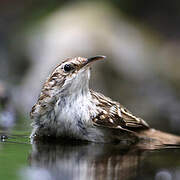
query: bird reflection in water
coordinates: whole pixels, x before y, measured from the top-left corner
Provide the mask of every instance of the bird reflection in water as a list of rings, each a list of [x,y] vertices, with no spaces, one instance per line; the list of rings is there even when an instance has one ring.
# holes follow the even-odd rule
[[[96,179],[100,180],[123,179],[123,180],[130,179],[137,176],[135,175],[138,171],[139,164],[143,158],[144,150],[136,147],[128,147],[124,145],[114,144],[104,144],[84,143],[82,144],[75,142],[71,143],[49,144],[38,143],[32,144],[32,151],[29,158],[30,167],[24,171],[25,177],[29,179],[48,180],[52,179],[54,180],[58,179],[62,180],[79,179],[77,180],[86,179]]]

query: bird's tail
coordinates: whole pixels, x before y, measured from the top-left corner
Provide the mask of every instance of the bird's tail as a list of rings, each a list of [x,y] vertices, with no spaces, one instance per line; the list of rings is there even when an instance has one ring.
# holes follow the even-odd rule
[[[150,141],[151,143],[149,144],[153,144],[155,146],[180,146],[180,136],[178,136],[171,134],[163,132],[158,130],[152,129],[147,129],[149,130],[140,131],[142,132],[138,133],[138,137],[143,140],[145,140],[144,142]]]

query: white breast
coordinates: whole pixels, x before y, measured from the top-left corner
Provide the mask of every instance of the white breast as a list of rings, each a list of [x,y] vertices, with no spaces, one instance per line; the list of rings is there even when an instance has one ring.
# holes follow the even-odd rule
[[[83,136],[87,136],[87,129],[88,127],[92,127],[92,124],[90,120],[90,116],[88,108],[91,106],[90,101],[88,101],[86,97],[79,95],[77,96],[79,97],[73,96],[71,96],[65,99],[61,98],[56,104],[55,110],[57,127],[56,126],[57,132],[57,134],[60,136],[71,136],[77,138],[79,138]]]
[[[65,101],[62,99],[58,101],[56,105],[55,112],[57,116],[56,120],[57,122],[56,131],[57,129],[57,135],[60,136],[66,136],[74,138],[79,139],[97,142],[105,142],[104,136],[104,132],[100,129],[94,126],[91,118],[97,114],[95,105],[91,103],[90,98],[89,98],[82,96],[78,96],[78,98],[76,97],[71,97],[70,101],[66,99]],[[89,108],[90,106],[92,110],[90,115]],[[65,105],[65,102],[72,102],[70,103],[66,103]]]

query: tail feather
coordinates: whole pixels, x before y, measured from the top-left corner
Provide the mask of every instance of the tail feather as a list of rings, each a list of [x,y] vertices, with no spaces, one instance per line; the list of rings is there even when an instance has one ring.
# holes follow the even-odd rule
[[[171,134],[163,132],[158,130],[152,129],[147,129],[149,130],[145,130],[138,133],[138,135],[140,139],[148,140],[152,142],[156,145],[158,146],[165,145],[180,145],[180,136],[178,136]]]

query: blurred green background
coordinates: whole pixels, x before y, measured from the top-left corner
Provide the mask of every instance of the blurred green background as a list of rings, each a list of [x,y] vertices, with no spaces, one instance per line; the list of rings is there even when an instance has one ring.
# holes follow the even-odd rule
[[[67,57],[82,56],[88,57],[100,54],[107,56],[107,61],[96,63],[92,69],[92,76],[90,84],[91,88],[108,96],[121,103],[133,112],[147,121],[152,127],[173,133],[180,134],[180,51],[180,2],[177,0],[171,1],[115,0],[108,1],[108,0],[95,1],[91,0],[68,0],[64,1],[56,0],[0,0],[0,129],[2,133],[21,134],[25,135],[25,140],[20,140],[21,143],[28,142],[27,138],[30,133],[30,124],[29,113],[39,94],[42,84],[54,66],[59,63]],[[0,165],[1,167],[0,176],[9,179],[17,179],[13,176],[17,170],[27,162],[27,155],[31,148],[29,144],[12,144],[10,139],[6,145],[0,144]],[[9,170],[9,178],[7,176]]]

